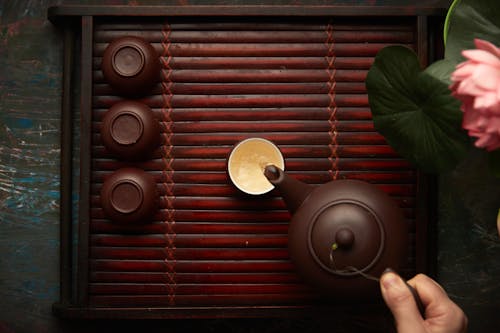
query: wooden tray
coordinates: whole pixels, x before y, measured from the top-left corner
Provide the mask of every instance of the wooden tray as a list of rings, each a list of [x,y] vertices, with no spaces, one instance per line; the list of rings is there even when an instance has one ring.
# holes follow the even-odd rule
[[[67,59],[65,73],[78,69],[80,73],[80,121],[73,118],[72,96],[64,95],[63,163],[70,169],[73,152],[80,150],[79,180],[78,231],[71,229],[74,206],[66,198],[71,192],[71,174],[63,167],[62,210],[62,252],[61,301],[54,309],[67,316],[161,318],[232,317],[288,315],[298,309],[311,309],[328,303],[319,293],[303,283],[295,273],[287,253],[287,229],[290,216],[277,192],[255,197],[241,193],[231,183],[226,172],[226,158],[234,143],[249,137],[261,137],[273,141],[283,151],[287,173],[307,183],[318,184],[337,179],[358,179],[374,183],[395,198],[404,211],[411,238],[406,264],[400,272],[406,276],[430,270],[429,252],[434,247],[428,236],[430,204],[428,182],[391,149],[373,127],[364,80],[377,52],[386,45],[399,44],[414,49],[425,62],[429,50],[426,38],[432,26],[430,16],[440,14],[437,10],[422,9],[402,15],[393,7],[369,13],[368,9],[326,7],[320,12],[313,7],[285,8],[286,16],[276,7],[259,7],[257,12],[232,9],[212,16],[213,8],[191,12],[182,7],[161,7],[155,12],[149,7],[122,8],[123,16],[107,7],[80,7],[63,6],[50,9],[50,18],[59,24],[81,20],[80,30],[69,27],[65,30]],[[151,43],[157,52],[162,66],[161,82],[146,95],[135,99],[149,106],[160,124],[162,145],[145,161],[130,162],[114,158],[101,143],[100,132],[103,116],[115,103],[131,98],[118,95],[107,83],[101,71],[102,54],[111,41],[124,36],[138,36]],[[153,176],[160,194],[160,208],[150,221],[133,225],[113,224],[102,210],[100,192],[103,183],[113,172],[124,167],[137,167]],[[73,65],[75,34],[81,36],[80,63]],[[78,234],[77,263],[71,262],[71,239]],[[70,143],[76,123],[80,142],[78,147]],[[71,85],[71,76],[66,76],[67,88]]]

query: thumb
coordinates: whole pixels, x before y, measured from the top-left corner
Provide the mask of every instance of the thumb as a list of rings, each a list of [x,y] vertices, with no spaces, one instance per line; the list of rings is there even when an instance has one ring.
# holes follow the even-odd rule
[[[395,319],[398,332],[412,333],[425,332],[425,329],[423,325],[424,320],[420,314],[414,299],[409,289],[400,276],[393,272],[388,272],[383,274],[380,280],[382,295],[387,305],[391,311]]]

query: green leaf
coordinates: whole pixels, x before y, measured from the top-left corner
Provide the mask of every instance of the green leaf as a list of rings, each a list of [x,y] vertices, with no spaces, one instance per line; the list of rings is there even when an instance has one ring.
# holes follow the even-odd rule
[[[451,84],[451,79],[450,81],[451,74],[455,69],[456,63],[450,60],[446,59],[441,60],[437,61],[432,64],[424,70],[428,74],[437,79],[441,81],[448,86]]]
[[[443,40],[445,45],[446,45],[449,28],[450,20],[453,12],[456,5],[460,0],[454,0],[451,4],[449,8],[445,19],[443,31]]]
[[[401,155],[425,172],[436,173],[452,169],[464,156],[468,149],[468,138],[466,134],[461,128],[461,119],[460,102],[451,96],[447,84],[437,79],[445,69],[437,67],[432,68],[426,72],[421,70],[416,53],[403,46],[390,46],[381,50],[376,57],[373,65],[369,71],[366,82],[370,104],[376,129],[385,137],[388,143]]]
[[[475,48],[473,40],[477,38],[489,41],[497,46],[500,45],[500,5],[499,0],[456,0],[450,8],[447,20],[447,27],[445,27],[446,40],[445,58],[457,62],[463,61],[461,54],[462,50]]]

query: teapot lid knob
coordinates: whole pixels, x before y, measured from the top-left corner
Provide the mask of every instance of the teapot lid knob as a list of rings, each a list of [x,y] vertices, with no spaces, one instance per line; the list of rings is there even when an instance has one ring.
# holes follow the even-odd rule
[[[335,235],[335,240],[337,245],[341,248],[346,249],[351,248],[355,240],[355,236],[352,230],[346,227],[345,227],[338,230]]]
[[[347,276],[356,275],[356,272],[344,271],[345,267],[352,266],[361,271],[369,271],[379,260],[385,247],[385,233],[384,226],[373,209],[363,203],[354,200],[340,199],[327,204],[314,215],[308,229],[309,237],[308,241],[309,252],[317,263],[328,272],[337,275]],[[331,251],[336,249],[335,254],[335,267],[331,263]]]

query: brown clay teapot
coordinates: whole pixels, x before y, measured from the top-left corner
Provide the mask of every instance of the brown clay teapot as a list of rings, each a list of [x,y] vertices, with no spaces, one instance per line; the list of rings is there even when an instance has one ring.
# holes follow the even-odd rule
[[[374,185],[359,180],[335,180],[319,186],[308,185],[289,176],[276,166],[270,165],[263,170],[268,180],[278,188],[292,216],[288,231],[289,255],[298,273],[306,282],[337,299],[350,300],[369,299],[379,294],[379,284],[364,278],[368,275],[378,277],[388,267],[398,269],[407,256],[408,230],[403,215],[396,203],[384,192]]]

